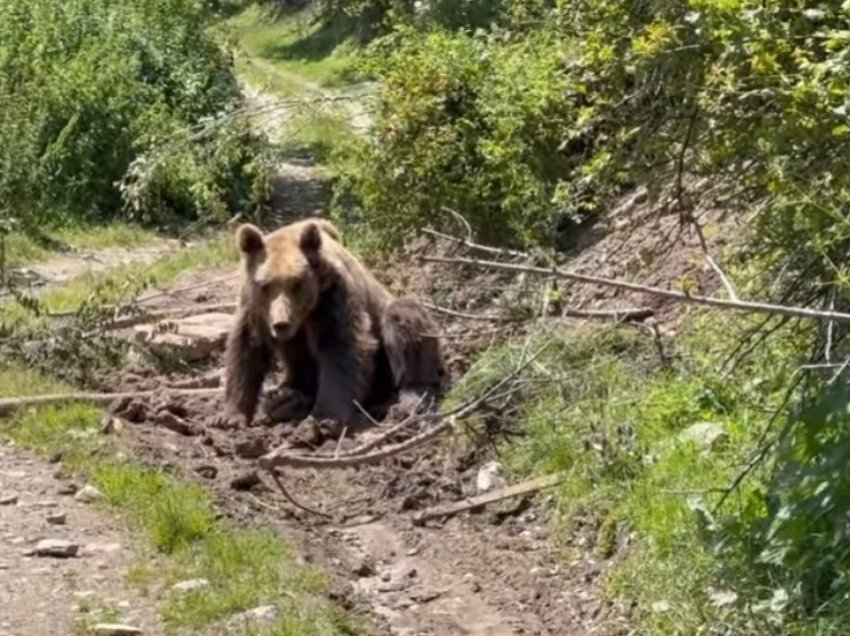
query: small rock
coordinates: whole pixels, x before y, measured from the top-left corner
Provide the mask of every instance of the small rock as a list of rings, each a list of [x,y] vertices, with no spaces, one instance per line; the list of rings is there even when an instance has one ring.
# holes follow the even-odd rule
[[[192,579],[179,582],[172,586],[172,590],[182,593],[194,592],[205,588],[209,586],[209,581],[205,579],[199,578],[197,579]]]
[[[262,606],[233,615],[228,622],[236,626],[242,626],[249,625],[253,623],[271,623],[279,619],[280,613],[277,607],[272,605]]]
[[[391,581],[392,577],[391,573],[387,572],[381,576],[381,581],[387,583]]]
[[[116,542],[112,542],[110,543],[90,543],[85,545],[84,552],[91,555],[100,554],[106,554],[118,552],[121,550],[121,544]]]
[[[230,485],[234,490],[243,491],[250,490],[261,483],[259,476],[256,471],[248,471],[238,475],[231,480]]]
[[[67,514],[64,512],[55,512],[47,515],[46,520],[48,524],[55,525],[65,525],[67,520]]]
[[[5,495],[0,495],[0,506],[15,505],[18,501],[18,494],[7,494]]]
[[[685,429],[680,435],[680,440],[684,442],[693,442],[705,449],[713,449],[728,440],[728,436],[722,425],[710,422],[698,422]]]
[[[261,437],[253,437],[248,439],[237,442],[234,447],[234,451],[237,456],[246,459],[256,459],[266,454],[268,447],[266,440]]]
[[[93,633],[97,636],[121,636],[138,635],[143,633],[141,629],[130,625],[122,624],[113,624],[104,623],[93,626]]]
[[[419,604],[423,604],[428,603],[438,598],[444,594],[444,592],[440,590],[427,590],[412,594],[411,594],[410,598],[415,602]]]
[[[118,416],[107,414],[101,419],[100,433],[106,435],[112,434],[117,432],[121,432],[125,427],[123,421]]]
[[[195,467],[194,470],[195,473],[207,479],[214,479],[218,474],[218,470],[215,466],[207,464],[203,464]]]
[[[163,410],[156,414],[155,420],[158,425],[162,427],[184,436],[190,436],[197,433],[189,423],[167,410]]]
[[[72,483],[66,483],[59,487],[58,491],[57,491],[59,495],[69,496],[73,495],[77,493],[78,489],[76,485]]]
[[[667,601],[659,601],[652,603],[651,608],[654,613],[661,614],[669,612],[672,608],[671,604]]]
[[[353,569],[353,573],[357,576],[361,578],[365,578],[373,576],[377,573],[376,572],[374,565],[369,558],[364,559]]]
[[[79,550],[79,545],[70,541],[57,539],[45,539],[38,542],[33,552],[36,556],[66,558],[75,557]]]
[[[504,481],[501,476],[501,472],[502,468],[499,462],[492,461],[482,466],[477,475],[476,480],[476,489],[478,494],[484,493],[494,489],[504,487]]]
[[[91,485],[86,485],[73,496],[75,500],[82,503],[91,503],[99,500],[103,498],[103,494],[98,489]]]

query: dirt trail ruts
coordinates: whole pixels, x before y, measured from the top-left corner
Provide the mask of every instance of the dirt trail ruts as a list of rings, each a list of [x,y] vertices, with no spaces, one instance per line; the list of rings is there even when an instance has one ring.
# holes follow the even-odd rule
[[[161,634],[156,608],[125,585],[124,573],[134,556],[127,533],[113,520],[90,504],[75,501],[72,482],[54,477],[57,466],[35,458],[0,439],[0,607],[0,634],[7,636],[25,636],[80,633],[82,624],[112,623],[121,622],[142,629],[145,634]],[[77,556],[70,558],[30,556],[31,552],[43,538],[68,541],[79,546]]]
[[[566,543],[551,536],[549,513],[544,493],[535,498],[510,500],[479,512],[420,527],[413,526],[413,514],[432,505],[451,502],[474,493],[478,469],[493,456],[479,448],[460,452],[448,442],[417,449],[374,466],[337,470],[287,469],[282,479],[294,495],[309,506],[331,513],[331,522],[296,510],[280,495],[269,480],[250,477],[256,469],[255,455],[290,438],[294,425],[290,422],[226,432],[204,426],[209,416],[222,410],[220,398],[176,397],[163,395],[130,408],[133,417],[138,456],[208,484],[217,492],[225,509],[240,519],[271,524],[294,543],[305,559],[328,569],[337,585],[340,600],[371,618],[372,634],[400,636],[455,635],[499,636],[625,633],[621,610],[604,601],[599,588],[603,567],[586,548],[576,545],[569,561],[555,547]],[[441,316],[441,332],[454,337],[446,339],[448,359],[456,380],[468,367],[471,349],[483,346],[473,331],[481,327]],[[153,389],[179,377],[164,378],[155,371],[137,368],[109,377],[106,383],[115,390]],[[200,294],[204,303],[228,302],[236,298],[238,280],[220,281],[221,271],[208,274],[217,283]],[[193,423],[181,434],[157,425],[165,409]],[[199,272],[174,285],[203,282]],[[328,440],[322,450],[333,452],[337,440]],[[363,440],[349,437],[343,442],[343,449]],[[184,295],[180,304],[200,302]],[[209,365],[190,374],[207,372]]]

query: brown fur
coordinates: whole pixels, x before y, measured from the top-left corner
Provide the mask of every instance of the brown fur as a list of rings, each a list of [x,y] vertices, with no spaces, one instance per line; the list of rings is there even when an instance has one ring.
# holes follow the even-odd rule
[[[310,397],[313,417],[333,420],[347,424],[357,412],[355,401],[366,406],[398,391],[406,407],[434,395],[445,373],[435,325],[425,309],[411,298],[395,299],[361,262],[339,242],[339,233],[329,221],[307,218],[263,236],[255,226],[243,225],[237,232],[237,243],[242,253],[244,278],[236,322],[227,342],[225,387],[227,419],[238,417],[250,422],[255,414],[263,382],[277,357],[284,365],[287,385]]]

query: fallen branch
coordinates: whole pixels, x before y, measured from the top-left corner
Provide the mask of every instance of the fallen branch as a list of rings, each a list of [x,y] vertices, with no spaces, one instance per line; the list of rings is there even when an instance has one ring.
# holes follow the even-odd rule
[[[473,497],[467,498],[457,502],[427,509],[416,514],[413,518],[414,525],[422,525],[430,520],[454,516],[463,512],[515,497],[532,494],[546,488],[552,487],[563,481],[564,476],[560,474],[552,474],[533,479],[498,490],[489,492]]]
[[[739,301],[739,298],[731,282],[717,262],[713,258],[710,253],[702,228],[696,218],[691,218],[691,222],[700,243],[704,258],[709,265],[716,273],[726,290],[729,297],[732,301]]]
[[[644,320],[654,315],[654,311],[649,308],[593,309],[568,309],[562,312],[562,317],[568,317],[588,319],[613,319],[618,322],[629,321],[639,321]],[[429,303],[421,303],[427,308],[437,313],[464,319],[491,322],[499,322],[513,324],[523,324],[534,320],[525,318],[513,318],[505,316],[492,316],[462,312]]]
[[[415,448],[436,438],[455,424],[455,418],[446,418],[443,422],[433,428],[403,442],[372,453],[334,458],[332,457],[286,454],[287,448],[283,447],[274,451],[259,459],[259,464],[262,469],[269,470],[281,466],[308,468],[349,468],[378,462],[393,456]]]
[[[138,325],[158,321],[188,317],[208,313],[232,313],[238,306],[234,303],[220,303],[216,304],[200,305],[147,312],[116,318],[105,325],[105,330],[115,330],[126,329]]]
[[[297,508],[305,512],[328,519],[333,518],[328,514],[323,512],[306,506],[295,499],[284,486],[276,470],[274,468],[267,470],[278,488],[287,500]]]
[[[215,388],[220,387],[223,379],[223,374],[221,370],[217,370],[201,376],[174,382],[167,385],[167,389],[175,389],[179,390],[188,389]]]
[[[639,322],[648,319],[654,315],[654,311],[649,308],[624,308],[622,309],[603,309],[595,310],[565,309],[562,313],[562,317],[568,317],[592,319],[612,319],[618,322],[623,322],[632,321]]]
[[[208,280],[200,283],[191,285],[171,291],[162,291],[154,293],[148,296],[142,296],[136,299],[136,303],[143,303],[166,296],[176,296],[184,292],[194,290],[224,282],[237,278],[241,274],[235,274]],[[45,314],[47,318],[56,319],[69,318],[77,315],[80,310],[70,310],[66,311],[50,312]],[[118,310],[121,308],[116,305],[105,305],[100,308],[106,310]]]
[[[198,389],[180,389],[136,391],[113,393],[98,393],[86,392],[63,394],[55,394],[21,397],[13,397],[0,399],[0,417],[5,416],[21,408],[56,405],[72,402],[89,402],[99,406],[107,406],[116,400],[125,398],[136,399],[150,398],[167,393],[191,396],[214,396],[222,391],[218,388],[202,388]]]
[[[681,302],[752,313],[762,313],[817,320],[831,320],[843,323],[850,323],[850,314],[840,312],[816,310],[807,308],[748,301],[737,301],[704,296],[691,295],[684,292],[663,289],[619,280],[572,272],[556,268],[545,268],[469,258],[419,257],[424,262],[471,266],[481,269],[490,269],[532,274],[588,283],[667,298]]]

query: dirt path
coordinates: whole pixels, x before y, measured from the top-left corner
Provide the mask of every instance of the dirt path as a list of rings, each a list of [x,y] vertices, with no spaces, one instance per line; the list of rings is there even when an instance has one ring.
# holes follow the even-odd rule
[[[287,469],[283,480],[294,495],[309,506],[330,512],[334,518],[328,521],[296,510],[265,480],[247,479],[256,469],[253,453],[276,446],[291,437],[296,424],[287,422],[235,431],[221,431],[205,427],[208,416],[221,411],[220,398],[176,398],[163,395],[161,399],[135,405],[137,454],[153,463],[182,467],[186,477],[204,482],[215,489],[223,506],[241,519],[274,524],[285,537],[295,543],[305,560],[319,564],[333,575],[345,603],[360,610],[372,620],[371,634],[402,636],[484,636],[625,634],[619,611],[603,600],[599,588],[603,566],[578,545],[568,559],[560,551],[564,543],[553,539],[546,497],[511,500],[485,510],[421,527],[413,525],[413,514],[432,505],[452,502],[475,493],[478,471],[493,458],[491,450],[476,448],[459,450],[455,444],[427,446],[372,467],[340,470]],[[109,386],[121,389],[154,389],[168,380],[154,370],[137,369],[109,379]],[[221,282],[222,272],[210,272],[208,280],[217,282],[202,293],[204,303],[229,302],[235,298],[237,281]],[[476,339],[472,335],[447,341],[450,357],[458,375],[469,362],[468,345]],[[156,425],[162,409],[185,414],[194,425],[182,435]],[[457,334],[469,326],[449,318],[442,321],[441,332]],[[168,381],[189,378],[219,367],[215,360],[184,376],[171,377]],[[167,301],[190,307],[195,301],[188,295]],[[197,273],[174,285],[203,282]],[[337,441],[329,439],[321,450],[333,452]],[[345,439],[343,449],[363,440]]]
[[[12,280],[17,286],[37,290],[50,286],[59,285],[81,276],[132,264],[150,264],[173,250],[179,249],[180,243],[176,240],[160,239],[152,243],[133,248],[121,247],[76,251],[52,256],[46,260],[11,269],[9,273]],[[0,287],[0,298],[5,294]]]
[[[35,458],[0,439],[0,606],[0,634],[7,636],[33,636],[37,634],[66,634],[83,633],[101,623],[121,623],[141,629],[146,634],[161,634],[157,611],[125,584],[124,574],[134,557],[131,539],[119,524],[89,503],[75,500],[73,489],[80,485],[55,477],[56,466]],[[76,556],[69,558],[31,555],[43,540],[58,540],[78,547]]]

